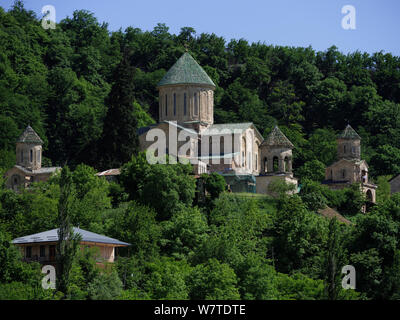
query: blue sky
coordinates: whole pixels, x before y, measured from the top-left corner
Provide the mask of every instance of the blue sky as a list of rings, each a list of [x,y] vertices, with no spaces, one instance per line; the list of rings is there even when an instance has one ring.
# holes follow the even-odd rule
[[[310,45],[317,50],[325,50],[332,45],[336,45],[344,53],[360,50],[371,53],[383,50],[400,56],[400,0],[394,0],[228,0],[203,0],[197,1],[185,0],[106,0],[25,0],[25,7],[36,12],[41,16],[41,8],[45,5],[53,5],[56,10],[56,18],[57,22],[68,16],[72,16],[73,11],[77,9],[86,9],[94,13],[100,22],[108,22],[110,30],[124,29],[129,26],[137,27],[143,30],[152,30],[158,22],[166,23],[171,33],[179,33],[180,28],[186,26],[193,27],[198,34],[205,32],[223,36],[226,40],[243,38],[251,42],[263,42],[274,45],[301,46],[305,47]],[[356,30],[344,30],[340,24],[344,15],[340,11],[344,5],[353,5],[356,10]],[[13,0],[0,0],[0,5],[7,10],[12,6]]]

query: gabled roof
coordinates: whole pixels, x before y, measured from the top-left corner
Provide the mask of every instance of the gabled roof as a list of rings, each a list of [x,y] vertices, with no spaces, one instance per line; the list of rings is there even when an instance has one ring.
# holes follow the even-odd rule
[[[181,130],[183,130],[195,135],[197,134],[197,132],[189,128],[184,127],[176,122],[177,121],[170,121],[164,120],[160,122],[159,123],[150,125],[150,126],[138,128],[137,132],[139,136],[147,132],[152,129],[157,128],[161,125],[166,124],[174,126]]]
[[[118,168],[114,168],[116,169],[110,169],[100,172],[96,173],[96,176],[111,176],[120,175],[120,169]]]
[[[335,218],[339,221],[344,223],[348,225],[351,224],[351,221],[350,221],[344,217],[339,213],[335,210],[327,206],[326,208],[318,210],[318,213],[325,217],[329,219]]]
[[[204,70],[194,59],[188,52],[185,52],[176,62],[169,70],[160,81],[157,86],[159,87],[161,86],[177,84],[202,84],[209,85],[215,87],[214,83]]]
[[[19,165],[15,165],[14,168],[16,168],[20,170],[24,173],[28,175],[37,174],[45,174],[52,173],[63,168],[59,167],[43,167],[39,169],[33,170],[29,169]]]
[[[328,169],[332,167],[336,166],[342,162],[349,162],[354,164],[355,165],[362,166],[360,165],[364,164],[368,170],[369,168],[369,167],[366,161],[362,159],[363,160],[357,159],[353,159],[341,158],[330,165],[325,169]]]
[[[290,141],[276,125],[261,145],[274,146],[282,146],[290,148],[294,148],[294,146]]]
[[[213,124],[210,126],[205,130],[201,132],[201,135],[217,135],[223,130],[229,130],[233,132],[235,131],[233,130],[239,130],[243,131],[251,127],[253,127],[255,131],[255,132],[259,137],[262,142],[263,138],[263,137],[256,127],[252,122],[246,122],[242,123],[233,123],[217,124]]]
[[[338,137],[340,139],[358,140],[361,140],[361,138],[352,127],[348,124],[346,127]]]
[[[34,131],[32,127],[28,125],[25,130],[18,139],[17,142],[24,143],[34,144],[38,144],[42,145],[43,143],[42,139],[38,136],[38,134]]]
[[[108,237],[91,232],[79,228],[73,227],[73,233],[81,235],[81,242],[88,242],[109,244],[113,244],[119,246],[127,246],[131,244]],[[26,236],[14,239],[12,242],[14,244],[26,244],[30,243],[53,242],[58,242],[58,229],[53,229],[48,231],[47,231]]]

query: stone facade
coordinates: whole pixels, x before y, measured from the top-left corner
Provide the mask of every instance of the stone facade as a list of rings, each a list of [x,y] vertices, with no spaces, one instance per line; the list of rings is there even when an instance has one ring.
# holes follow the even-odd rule
[[[214,96],[215,84],[187,51],[171,68],[159,83],[157,87],[159,91],[159,122],[148,127],[139,129],[139,141],[141,150],[147,150],[155,155],[167,153],[171,157],[175,159],[184,158],[191,160],[196,175],[215,172],[219,173],[226,177],[240,176],[244,179],[229,180],[255,181],[254,177],[263,176],[260,181],[261,187],[257,189],[262,193],[267,192],[265,187],[273,177],[281,179],[284,172],[285,180],[289,180],[297,186],[297,182],[292,173],[292,150],[293,146],[290,142],[276,126],[265,141],[253,123],[214,124]],[[280,168],[274,171],[273,164],[277,156]],[[264,158],[270,161],[270,166],[266,171]],[[249,179],[244,178],[249,175]]]

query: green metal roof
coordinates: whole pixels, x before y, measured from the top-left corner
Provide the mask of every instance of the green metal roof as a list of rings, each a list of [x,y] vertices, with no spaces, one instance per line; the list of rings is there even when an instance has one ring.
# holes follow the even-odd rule
[[[25,130],[18,139],[17,142],[24,143],[34,144],[38,144],[42,145],[43,143],[43,141],[41,139],[33,129],[32,127],[28,125]]]
[[[348,124],[341,134],[337,137],[340,139],[361,140],[361,138],[352,127]]]
[[[215,87],[214,83],[204,70],[194,59],[188,52],[185,52],[176,62],[169,70],[164,76],[158,84],[158,86],[161,86],[177,84],[201,84],[210,85]]]
[[[274,146],[282,146],[290,148],[294,148],[294,146],[290,141],[276,125],[271,132],[261,145]]]

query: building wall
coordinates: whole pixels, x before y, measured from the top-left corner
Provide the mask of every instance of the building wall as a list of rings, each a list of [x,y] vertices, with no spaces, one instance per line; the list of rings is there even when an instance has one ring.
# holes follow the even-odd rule
[[[44,263],[55,262],[55,256],[51,257],[50,254],[50,246],[55,246],[57,245],[56,241],[51,243],[42,243],[22,244],[24,245],[17,244],[23,256],[25,261],[38,261]],[[81,244],[81,251],[86,247],[92,248],[94,247],[98,248],[98,252],[97,261],[100,262],[108,262],[113,263],[115,258],[115,247],[110,245],[102,244],[91,244],[85,243],[87,244]],[[43,257],[40,256],[40,247],[43,246],[45,251],[45,256]],[[31,249],[31,257],[27,256],[29,246]]]
[[[172,85],[168,86],[159,87],[159,122],[166,120],[171,121],[176,121],[180,123],[187,121],[203,121],[209,124],[213,124],[214,98],[214,94],[211,86],[203,85]],[[186,95],[186,115],[183,109],[185,109],[184,105],[185,93]],[[176,112],[174,114],[174,104]],[[174,94],[175,96],[175,103],[174,100]]]
[[[292,174],[283,174],[281,175],[275,175],[257,176],[256,179],[256,192],[262,194],[266,194],[273,195],[268,191],[268,187],[273,181],[280,180],[281,180],[287,183],[293,184],[295,185],[295,189],[293,193],[297,193],[298,181],[296,178],[294,178]]]
[[[41,145],[21,143],[17,143],[16,146],[16,164],[27,168],[32,170],[36,170],[41,168],[42,153],[42,147]]]
[[[338,139],[337,142],[337,158],[339,159],[343,158],[348,159],[360,159],[361,149],[361,141],[359,140],[342,139]]]
[[[368,183],[368,168],[364,162],[360,162],[341,160],[326,168],[325,173],[325,179],[335,181],[349,181],[349,183]]]

